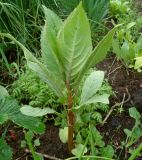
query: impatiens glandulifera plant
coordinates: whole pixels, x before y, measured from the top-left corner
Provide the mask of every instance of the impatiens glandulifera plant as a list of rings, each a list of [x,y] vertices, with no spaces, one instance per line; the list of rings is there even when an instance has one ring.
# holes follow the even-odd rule
[[[43,6],[45,15],[45,24],[42,31],[41,36],[41,48],[43,63],[34,57],[32,53],[19,42],[15,38],[9,34],[1,33],[1,36],[9,38],[20,46],[24,52],[25,57],[27,61],[28,66],[39,75],[40,78],[47,83],[50,88],[54,91],[57,96],[61,98],[68,107],[68,146],[70,153],[74,146],[73,143],[73,132],[75,120],[75,116],[72,109],[75,104],[75,97],[78,96],[78,89],[81,82],[85,73],[87,72],[89,68],[95,65],[104,59],[111,45],[113,37],[117,27],[115,27],[111,30],[108,33],[98,44],[95,49],[93,49],[91,39],[91,33],[88,19],[84,10],[81,2],[68,17],[65,21],[62,21],[55,13]],[[81,101],[81,105],[85,105],[86,98],[84,102],[83,97],[87,96],[87,100],[93,97],[93,91],[88,95],[92,97],[88,97],[84,92]],[[93,83],[98,78],[93,78],[93,73],[90,78],[94,80],[90,83]],[[103,72],[97,73],[103,77]],[[92,87],[95,88],[93,84],[88,87]],[[91,103],[94,103],[92,99]],[[85,87],[83,90],[86,91]]]

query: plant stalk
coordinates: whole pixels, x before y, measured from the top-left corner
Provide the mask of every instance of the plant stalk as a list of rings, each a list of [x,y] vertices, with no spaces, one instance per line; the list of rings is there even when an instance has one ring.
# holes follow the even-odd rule
[[[70,85],[68,81],[67,80],[66,84],[68,92],[68,149],[70,154],[72,150],[74,147],[73,139],[74,125],[74,113],[72,111],[73,102],[72,91],[70,87]]]
[[[134,151],[133,153],[128,160],[132,160],[136,159],[136,158],[140,153],[142,149],[142,142]]]

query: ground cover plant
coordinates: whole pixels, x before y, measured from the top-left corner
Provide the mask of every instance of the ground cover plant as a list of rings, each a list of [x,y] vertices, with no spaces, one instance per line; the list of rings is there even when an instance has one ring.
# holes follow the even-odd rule
[[[0,60],[1,64],[0,77],[0,102],[0,159],[17,159],[32,159],[36,160],[47,159],[89,159],[130,160],[142,158],[141,152],[142,148],[141,141],[142,136],[141,115],[142,111],[141,106],[142,101],[141,96],[142,91],[141,86],[142,81],[141,70],[141,24],[140,7],[139,2],[130,0],[125,1],[121,0],[101,1],[95,0],[84,1],[71,1],[53,0],[45,2],[43,1],[32,1],[28,3],[24,1],[2,1],[0,4],[2,7],[1,13],[9,20],[5,22],[2,15],[1,20],[1,26],[0,33],[1,37],[0,51],[1,55]],[[30,25],[35,23],[37,34],[34,36],[35,31]],[[12,14],[9,16],[5,10],[8,6]],[[21,27],[18,32],[16,24],[21,21]],[[17,18],[16,22],[11,20],[15,16]],[[31,4],[33,6],[33,10],[28,9]],[[16,10],[12,10],[14,6],[18,6]],[[12,26],[16,26],[9,28],[7,22]],[[106,55],[109,50],[111,51],[107,57]],[[23,19],[17,19],[21,16]],[[104,8],[100,9],[103,4]]]

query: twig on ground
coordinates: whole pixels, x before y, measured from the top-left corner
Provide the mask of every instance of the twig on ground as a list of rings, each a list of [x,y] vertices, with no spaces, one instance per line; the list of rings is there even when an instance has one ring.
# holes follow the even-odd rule
[[[126,87],[126,91],[128,95],[128,97],[125,101],[124,99],[124,97],[122,101],[123,102],[117,103],[113,105],[108,113],[104,119],[102,123],[102,125],[104,125],[109,117],[113,111],[115,107],[122,106],[122,103],[124,104],[125,103],[129,101],[131,97],[131,96],[127,88]],[[125,97],[125,94],[124,95]]]
[[[36,152],[37,155],[40,155],[44,157],[45,158],[47,158],[53,160],[62,160],[64,159],[57,158],[49,155]],[[27,153],[31,153],[30,150],[26,149],[25,152]]]
[[[15,160],[19,160],[23,158],[29,154],[27,153],[24,154]]]

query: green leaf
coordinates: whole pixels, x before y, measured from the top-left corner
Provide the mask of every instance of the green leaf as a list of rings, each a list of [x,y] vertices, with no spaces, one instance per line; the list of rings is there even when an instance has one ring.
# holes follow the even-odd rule
[[[65,87],[65,85],[63,81],[57,77],[56,78],[56,74],[55,76],[54,73],[49,72],[45,66],[39,62],[36,62],[28,61],[28,65],[30,68],[31,69],[38,74],[38,75],[43,81],[47,83],[49,87],[53,90],[58,97],[62,97],[64,96],[63,91]]]
[[[121,59],[122,57],[121,48],[120,50],[119,41],[120,40],[116,39],[115,40],[114,39],[112,43],[113,49],[113,51],[117,56],[118,57]]]
[[[129,43],[126,41],[125,41],[122,46],[121,49],[122,57],[126,63],[128,63],[130,59],[130,52],[129,54],[130,48]]]
[[[40,146],[40,141],[41,140],[38,139],[34,140],[34,146]]]
[[[129,115],[137,121],[139,121],[141,116],[140,114],[135,107],[133,107],[129,109]]]
[[[9,118],[7,114],[0,114],[0,124],[2,124],[8,120]]]
[[[19,114],[15,114],[10,117],[11,120],[16,124],[20,126],[31,130],[36,133],[43,134],[45,129],[45,127],[44,123],[40,121],[41,120],[35,117],[32,117],[24,115],[20,113]]]
[[[12,150],[11,148],[3,138],[0,138],[0,160],[12,160],[12,153],[13,155]]]
[[[22,113],[23,114],[29,116],[35,117],[39,117],[43,116],[47,114],[51,114],[55,113],[55,110],[48,107],[49,108],[43,108],[43,109],[36,107],[37,108],[28,105],[24,105],[24,106],[20,108],[20,110]]]
[[[82,78],[86,72],[89,68],[94,66],[103,60],[106,56],[107,52],[110,48],[112,44],[113,36],[119,25],[117,26],[116,26],[111,30],[110,30],[104,38],[100,41],[96,47],[89,56],[87,60],[83,66],[80,73],[79,73],[75,84],[73,85],[78,85],[82,79]]]
[[[92,97],[93,99],[93,97],[100,88],[104,79],[104,72],[102,71],[95,71],[93,72],[89,75],[84,83],[82,90],[81,97],[80,105],[85,104],[90,101],[91,102],[93,101]],[[95,101],[95,99],[93,100]]]
[[[43,160],[43,157],[42,156],[37,154],[35,151],[35,149],[32,143],[32,140],[34,136],[34,133],[30,130],[26,133],[25,134],[25,138],[27,142],[29,148],[32,154],[34,160]]]
[[[104,157],[108,158],[112,158],[114,155],[114,150],[112,146],[108,145],[106,146],[108,147],[105,147],[101,148],[101,152],[103,156]]]
[[[103,60],[106,56],[107,52],[110,48],[112,44],[113,36],[115,32],[119,25],[117,26],[116,26],[111,30],[107,33],[107,34],[99,43],[94,50],[89,58],[90,64],[90,66],[93,66],[97,64]]]
[[[20,113],[20,106],[18,104],[16,100],[10,97],[0,97],[0,113],[6,116],[7,117],[8,117],[7,121],[8,119],[12,121],[18,125],[19,125],[28,129],[31,129],[33,132],[38,133],[43,133],[45,128],[44,124],[37,118],[33,117],[26,116]]]
[[[128,23],[126,27],[127,30],[133,27],[136,23],[137,22],[130,22],[132,23]]]
[[[76,157],[80,157],[82,154],[83,149],[84,151],[83,154],[83,156],[86,152],[87,154],[87,150],[86,146],[84,150],[84,144],[83,146],[83,144],[79,144],[72,150],[72,154],[76,156]]]
[[[104,95],[96,95],[90,98],[89,100],[82,104],[82,105],[86,104],[85,105],[96,103],[100,103],[109,104],[109,99],[108,99],[110,95],[106,94],[102,94]]]
[[[135,60],[134,69],[140,69],[142,66],[142,57],[136,57]]]
[[[137,39],[136,48],[136,52],[139,52],[142,48],[142,36],[141,34],[138,40]]]
[[[91,131],[93,139],[94,140],[96,145],[100,147],[104,147],[105,143],[104,143],[102,135],[100,133],[96,128],[97,127],[92,126],[91,129]]]
[[[22,140],[20,144],[21,149],[22,148],[26,148],[26,141],[24,140]]]
[[[64,127],[62,130],[60,127],[59,134],[60,139],[63,143],[67,143],[68,139],[68,127]]]
[[[131,131],[128,129],[124,129],[125,134],[129,137],[132,135],[132,131]]]
[[[62,74],[62,71],[61,66],[58,59],[57,55],[58,51],[57,46],[57,34],[59,30],[62,25],[62,20],[52,11],[44,6],[43,7],[44,11],[46,20],[45,19],[45,24],[42,31],[41,36],[41,46],[42,56],[45,63],[49,71],[53,72],[59,76],[63,75]]]
[[[140,138],[142,134],[141,129],[140,127],[135,127],[133,130],[131,137],[132,136],[131,138],[135,139],[134,140],[139,138],[139,136]]]
[[[95,95],[85,102],[76,107],[73,108],[73,110],[78,110],[79,109],[84,105],[86,105],[98,103],[109,104],[109,96],[111,95],[105,94],[101,95]]]
[[[89,24],[85,11],[83,10],[82,3],[80,3],[76,9],[72,12],[64,22],[57,36],[58,46],[59,47],[60,59],[63,65],[66,78],[66,81],[73,82],[76,78],[78,75],[78,74],[82,69],[92,50],[91,35]]]
[[[0,85],[0,96],[9,96],[8,91],[7,92],[6,88],[4,88],[4,87]]]

